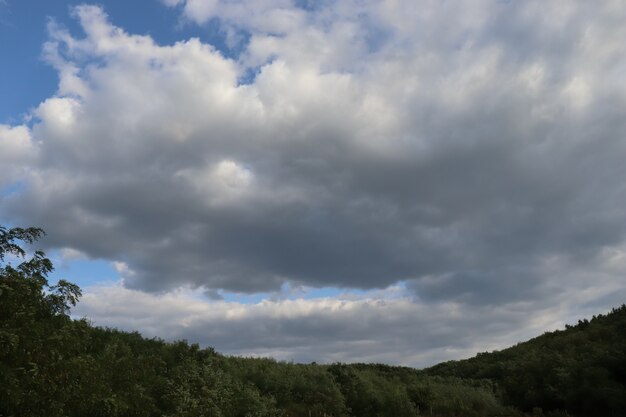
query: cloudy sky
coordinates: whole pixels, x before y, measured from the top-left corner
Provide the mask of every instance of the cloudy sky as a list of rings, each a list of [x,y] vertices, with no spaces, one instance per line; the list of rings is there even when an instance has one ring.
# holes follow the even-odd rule
[[[66,278],[82,286],[85,295],[74,313],[93,322],[170,339],[185,338],[230,354],[270,356],[293,361],[363,361],[422,366],[498,349],[626,302],[626,5],[621,1],[586,2],[580,1],[414,0],[145,0],[81,4],[59,0],[0,0],[0,224],[43,227],[49,235],[41,244],[57,265],[53,279]]]

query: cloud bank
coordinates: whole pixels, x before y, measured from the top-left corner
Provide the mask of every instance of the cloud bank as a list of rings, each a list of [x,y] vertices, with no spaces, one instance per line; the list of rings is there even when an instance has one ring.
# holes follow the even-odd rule
[[[110,285],[90,288],[75,313],[94,319],[96,324],[121,328],[131,331],[138,329],[147,337],[165,337],[170,340],[183,339],[215,347],[219,352],[243,356],[268,356],[281,360],[301,362],[367,362],[422,366],[430,365],[446,360],[471,356],[479,351],[499,349],[534,336],[548,328],[553,329],[563,325],[560,317],[568,312],[558,306],[545,306],[533,315],[526,314],[529,308],[537,309],[538,304],[518,303],[495,307],[491,306],[479,307],[468,311],[455,303],[422,304],[407,298],[387,297],[378,293],[378,298],[342,296],[335,298],[268,300],[253,304],[220,301],[206,302],[190,291],[179,291],[162,295],[155,295]]]
[[[490,311],[468,327],[478,331],[480,321],[520,304],[539,307],[532,317],[538,318],[553,299],[560,316],[583,313],[590,306],[604,308],[623,301],[626,239],[625,87],[626,49],[623,43],[625,8],[619,1],[599,4],[524,2],[405,2],[344,1],[335,2],[163,0],[189,24],[218,25],[230,50],[219,50],[195,38],[161,46],[148,36],[130,34],[113,24],[100,7],[83,5],[73,9],[85,35],[75,35],[53,22],[43,53],[59,74],[59,92],[34,108],[31,122],[21,126],[0,126],[0,186],[5,190],[0,205],[0,217],[44,227],[50,236],[46,245],[116,262],[125,287],[115,289],[117,297],[155,297],[178,288],[249,293],[279,290],[283,285],[373,290],[404,283],[407,298],[392,305],[409,322],[419,315],[438,322],[450,303],[465,312]],[[278,326],[277,338],[310,319],[332,326],[331,315],[345,331],[357,316],[378,313],[368,327],[370,334],[389,326],[392,333],[406,327],[383,322],[395,313],[374,303],[341,304],[335,311],[321,302],[308,315],[272,320],[273,308],[296,308],[292,305],[250,307],[246,330],[261,316]],[[437,332],[420,321],[406,328],[406,352],[435,348],[418,343],[415,333],[429,338]],[[212,335],[231,351],[255,351],[232,334]],[[86,297],[87,311],[100,312],[95,299]],[[220,317],[215,323],[218,333],[229,326]],[[368,350],[353,349],[354,357],[367,357]],[[280,347],[259,342],[270,353]],[[301,349],[316,343],[302,338]],[[508,325],[525,323],[518,315]],[[452,341],[434,338],[443,346]]]

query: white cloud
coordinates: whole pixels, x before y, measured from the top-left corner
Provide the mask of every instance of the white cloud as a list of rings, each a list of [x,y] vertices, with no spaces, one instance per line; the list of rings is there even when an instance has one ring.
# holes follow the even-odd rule
[[[0,125],[0,154],[3,159],[3,162],[8,163],[12,161],[19,162],[24,162],[33,156],[35,149],[30,131],[24,126],[14,126]]]
[[[462,305],[447,303],[435,305],[417,303],[408,298],[378,299],[365,298],[353,299],[316,298],[310,299],[265,300],[255,304],[205,300],[193,291],[185,290],[159,295],[154,295],[127,289],[121,286],[100,286],[88,288],[75,312],[77,316],[87,316],[97,325],[140,331],[147,337],[165,337],[169,340],[184,338],[215,348],[224,353],[251,356],[270,356],[284,360],[328,362],[342,361],[390,363],[414,366],[427,366],[443,360],[471,356],[478,350],[492,350],[516,343],[548,328],[554,328],[560,324],[559,317],[568,312],[561,307],[542,307],[531,315],[520,314],[528,305],[511,305],[505,308],[491,308],[465,309]],[[478,339],[476,333],[480,327]]]
[[[60,257],[62,263],[65,263],[69,261],[82,260],[87,259],[86,255],[80,251],[73,248],[62,248],[59,252]]]
[[[119,261],[115,261],[112,263],[113,267],[123,280],[124,278],[128,277],[132,278],[135,274],[135,273],[129,266],[126,262]]]
[[[249,194],[253,185],[254,176],[252,172],[234,161],[228,159],[224,159],[210,166],[206,166],[199,169],[191,170],[185,169],[174,174],[183,177],[192,184],[200,195],[206,198],[207,204],[222,205],[226,205],[237,203]]]
[[[22,180],[27,173],[30,165],[37,159],[37,150],[30,132],[28,128],[24,126],[9,126],[0,124],[0,189]]]
[[[45,134],[60,140],[73,137],[75,123],[78,116],[77,114],[80,110],[80,103],[76,99],[65,97],[54,97],[46,100],[38,106],[35,112],[36,117],[40,119],[41,123],[39,126],[47,130]]]

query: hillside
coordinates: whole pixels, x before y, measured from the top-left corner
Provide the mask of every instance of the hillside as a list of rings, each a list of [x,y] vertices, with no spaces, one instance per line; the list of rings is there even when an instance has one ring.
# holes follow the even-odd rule
[[[541,416],[540,407],[552,416],[576,415],[585,416],[626,416],[626,305],[560,332],[549,333],[501,352],[480,354],[469,360],[444,363],[423,371],[386,365],[346,364],[321,365],[284,363],[269,359],[229,357],[184,341],[172,342],[144,338],[139,334],[95,327],[85,320],[71,320],[69,313],[82,294],[77,285],[64,281],[51,286],[46,277],[53,266],[41,251],[14,267],[4,259],[26,257],[20,243],[32,243],[44,233],[39,229],[7,229],[0,227],[0,279],[0,416],[120,416],[315,417],[406,417],[419,415],[472,417],[521,415],[515,408]]]
[[[446,362],[427,369],[427,375],[466,378],[485,378],[496,382],[501,389],[504,402],[527,412],[538,406],[544,410],[562,409],[578,415],[599,416],[626,416],[626,304],[605,315],[594,316],[591,320],[580,320],[575,326],[566,326],[565,330],[550,332],[502,351],[482,353],[471,359]]]

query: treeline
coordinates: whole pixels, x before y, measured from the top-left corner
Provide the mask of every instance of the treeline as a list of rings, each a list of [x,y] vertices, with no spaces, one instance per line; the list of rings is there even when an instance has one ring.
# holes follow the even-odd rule
[[[555,415],[566,413],[583,416],[621,417],[626,416],[626,304],[605,315],[594,316],[591,320],[581,320],[574,326],[567,325],[565,330],[551,332],[504,350],[490,353],[481,353],[469,360],[444,362],[424,371],[429,375],[465,378],[484,378],[496,382],[501,390],[504,403],[537,415],[549,412]]]
[[[0,227],[0,416],[55,416],[268,417],[367,417],[444,416],[457,417],[514,416],[522,414],[510,406],[539,415],[546,411],[547,415],[624,416],[626,306],[562,332],[548,334],[505,351],[480,355],[472,360],[445,363],[424,371],[383,365],[345,364],[322,365],[285,363],[269,359],[229,357],[184,341],[170,343],[116,330],[95,327],[85,320],[71,320],[69,313],[82,294],[76,285],[63,281],[50,287],[46,277],[52,269],[52,263],[39,251],[27,260],[20,244],[33,242],[44,233],[39,229],[8,229]],[[13,267],[7,259],[19,263]]]
[[[34,349],[30,344],[30,354],[15,352],[9,363],[4,355],[0,388],[0,416],[222,416],[227,417],[314,416],[380,416],[397,417],[422,415],[456,416],[512,415],[498,403],[490,382],[472,383],[453,378],[425,377],[414,371],[397,376],[393,370],[351,365],[306,365],[277,362],[273,360],[227,357],[185,342],[170,343],[144,339],[138,334],[90,327],[85,321],[71,322],[50,346],[48,337]]]
[[[71,320],[69,313],[82,294],[76,285],[63,281],[51,287],[46,278],[53,265],[41,252],[15,266],[5,262],[5,257],[18,258],[26,256],[20,244],[33,242],[43,234],[40,229],[0,229],[0,388],[0,416],[84,416],[259,417],[321,416],[401,417],[421,414],[447,416],[484,416],[508,413],[498,402],[491,382],[463,381],[457,378],[428,377],[413,369],[362,365],[308,365],[285,363],[267,359],[227,357],[184,341],[169,343],[155,339],[145,339],[138,334],[94,327],[85,320]]]

